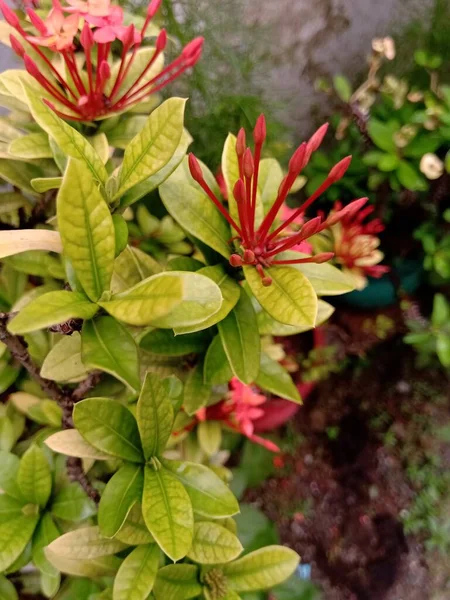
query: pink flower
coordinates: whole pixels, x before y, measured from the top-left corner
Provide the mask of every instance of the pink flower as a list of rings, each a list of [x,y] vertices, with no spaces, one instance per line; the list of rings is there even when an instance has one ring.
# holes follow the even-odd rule
[[[84,16],[101,17],[106,17],[110,15],[112,10],[110,0],[67,0],[69,7],[65,7],[66,12],[75,12]]]
[[[54,7],[45,21],[37,21],[37,19],[33,19],[36,26],[38,26],[42,36],[26,36],[27,41],[35,45],[44,46],[56,52],[73,48],[73,41],[78,31],[78,27],[80,18],[77,13],[65,18],[62,11],[58,7]],[[32,10],[28,10],[30,16],[34,14]]]

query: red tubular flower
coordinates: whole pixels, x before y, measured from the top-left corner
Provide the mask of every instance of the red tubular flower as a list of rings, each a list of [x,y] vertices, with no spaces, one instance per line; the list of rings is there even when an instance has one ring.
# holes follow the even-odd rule
[[[140,74],[130,81],[129,74],[150,22],[160,7],[162,0],[152,0],[148,6],[146,19],[140,32],[133,25],[123,26],[123,12],[121,8],[110,4],[110,0],[67,0],[70,6],[61,6],[59,0],[53,0],[53,8],[46,19],[42,20],[31,8],[27,10],[28,16],[38,35],[31,35],[23,29],[17,16],[8,6],[4,0],[0,0],[0,7],[6,20],[34,49],[46,63],[54,76],[54,80],[41,73],[15,37],[11,36],[12,48],[24,61],[26,69],[55,100],[66,107],[67,112],[57,109],[52,103],[45,100],[50,107],[63,118],[76,121],[89,121],[125,110],[159,91],[196,64],[202,54],[203,38],[198,38],[189,43],[182,51],[179,57],[149,80],[147,75],[164,50],[167,42],[167,34],[163,29],[157,38],[153,54]],[[71,81],[66,81],[40,47],[59,53],[65,62]],[[118,69],[110,69],[111,43],[118,39],[123,45]],[[78,37],[85,56],[86,73],[82,73],[75,52],[77,45],[75,41]],[[63,12],[71,13],[66,17]],[[113,72],[114,81],[110,81]]]
[[[321,263],[331,259],[334,253],[324,253],[310,257],[294,258],[276,257],[287,250],[299,250],[307,239],[328,228],[346,215],[354,215],[367,202],[367,198],[357,200],[324,220],[320,217],[304,222],[305,212],[313,202],[333,184],[343,177],[351,161],[351,156],[345,158],[332,168],[326,180],[298,209],[289,211],[287,217],[282,224],[271,232],[281,208],[286,215],[285,199],[300,173],[308,163],[312,154],[320,146],[329,125],[324,125],[306,142],[300,145],[290,160],[287,174],[281,183],[274,203],[260,225],[256,228],[255,219],[259,169],[263,145],[266,137],[266,120],[262,114],[257,121],[253,134],[254,142],[254,153],[247,147],[245,131],[241,129],[237,137],[236,150],[240,176],[234,186],[233,192],[234,200],[237,204],[238,222],[233,219],[220,200],[206,183],[199,162],[193,154],[189,154],[189,166],[192,177],[203,189],[237,234],[233,240],[237,240],[239,248],[230,258],[230,264],[235,267],[246,265],[254,265],[261,277],[264,285],[271,285],[271,279],[265,275],[264,269],[274,265],[286,265],[312,262]],[[292,231],[291,224],[299,225],[299,231]]]

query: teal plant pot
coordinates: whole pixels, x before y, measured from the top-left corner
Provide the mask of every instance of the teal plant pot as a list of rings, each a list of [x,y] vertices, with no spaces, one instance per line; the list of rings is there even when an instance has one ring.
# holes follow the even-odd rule
[[[392,273],[385,275],[379,279],[370,278],[367,287],[360,291],[354,291],[340,296],[340,300],[347,305],[365,309],[378,308],[383,308],[395,304],[398,300],[393,278]],[[417,290],[421,283],[423,275],[423,265],[422,260],[403,259],[399,259],[394,262],[392,269],[395,275],[399,278],[401,289],[407,293],[412,294]]]

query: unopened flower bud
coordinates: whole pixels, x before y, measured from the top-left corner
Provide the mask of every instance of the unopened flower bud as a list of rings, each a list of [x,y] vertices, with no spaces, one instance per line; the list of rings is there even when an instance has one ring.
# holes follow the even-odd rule
[[[330,260],[335,256],[335,252],[324,252],[313,256],[314,262],[317,264],[321,264],[326,262]]]
[[[10,41],[12,49],[19,57],[23,59],[25,52],[24,48],[23,47],[15,37],[11,34],[10,37]]]
[[[262,285],[265,287],[269,287],[272,283],[272,278],[268,276],[264,276],[262,279]]]
[[[254,130],[253,135],[255,144],[262,145],[266,138],[266,122],[265,117],[262,113],[257,120]]]
[[[297,149],[294,153],[289,162],[289,172],[297,176],[304,167],[305,161],[305,157],[307,146],[306,142],[303,142]]]
[[[99,68],[99,72],[101,80],[104,81],[110,78],[111,74],[111,70],[109,65],[107,61],[102,61]]]
[[[327,179],[334,183],[341,179],[345,174],[349,167],[352,160],[352,156],[347,156],[334,166],[330,171]]]
[[[80,36],[80,40],[82,47],[83,45],[84,50],[89,51],[92,47],[94,42],[93,38],[93,34],[91,28],[87,22],[85,22]]]
[[[252,264],[255,260],[255,255],[253,251],[249,249],[247,249],[244,251],[243,258],[244,262],[248,264]]]
[[[46,35],[47,33],[47,28],[44,22],[33,10],[29,9],[28,11],[27,9],[27,14],[30,20],[34,27],[38,30],[41,35]]]
[[[186,62],[191,61],[192,58],[197,56],[199,52],[201,52],[204,42],[204,37],[197,37],[185,46],[182,51],[182,55]]]
[[[16,29],[21,29],[20,24],[20,20],[12,9],[2,0],[0,3],[0,7],[6,21],[11,26]]]
[[[157,52],[162,52],[165,48],[167,44],[167,33],[165,29],[162,29],[159,34],[156,41],[155,47]]]
[[[308,238],[314,235],[318,230],[322,224],[322,220],[320,216],[312,219],[306,222],[301,228],[300,232],[303,238],[304,239]]]
[[[244,154],[243,159],[243,171],[246,178],[250,179],[253,177],[254,171],[254,162],[252,154],[250,148],[247,148]]]
[[[246,194],[245,185],[242,179],[239,179],[236,183],[233,190],[233,194],[235,199],[238,204],[240,203],[244,203],[245,202]]]
[[[161,6],[162,0],[152,0],[149,5],[147,9],[147,17],[148,19],[152,19],[155,15]]]
[[[308,152],[313,153],[318,149],[322,142],[327,132],[329,125],[328,123],[325,123],[312,135],[307,144],[308,148]]]
[[[230,257],[229,262],[231,266],[236,267],[241,267],[243,263],[242,260],[241,256],[240,256],[237,254],[232,254]]]
[[[237,136],[236,147],[236,153],[239,158],[243,156],[246,148],[246,136],[244,128],[241,128]]]
[[[190,153],[188,159],[188,163],[191,175],[196,182],[201,183],[204,179],[202,171],[200,164],[198,160],[194,154]]]

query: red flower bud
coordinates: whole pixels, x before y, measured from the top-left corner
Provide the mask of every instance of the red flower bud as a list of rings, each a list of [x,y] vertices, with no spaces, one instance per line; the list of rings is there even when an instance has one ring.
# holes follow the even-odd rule
[[[352,160],[352,156],[347,156],[338,163],[331,169],[327,178],[330,181],[334,183],[341,179],[345,174],[350,165]]]
[[[190,153],[188,158],[188,162],[191,175],[196,182],[200,183],[204,181],[202,170],[198,160],[194,154]]]
[[[89,51],[92,47],[94,42],[92,30],[87,22],[85,22],[80,36],[80,40],[81,44],[86,51]]]
[[[111,70],[109,65],[107,61],[103,61],[100,65],[99,70],[100,77],[102,82],[110,78],[111,74]]]
[[[252,264],[255,260],[255,255],[253,251],[249,249],[247,249],[244,251],[243,258],[244,262],[248,264]]]
[[[122,37],[122,43],[124,48],[124,52],[128,51],[131,48],[135,41],[135,28],[133,24],[131,24],[131,25],[127,27],[125,33]]]
[[[246,148],[246,136],[244,128],[241,128],[237,136],[236,147],[236,153],[239,158],[243,156]]]
[[[322,224],[322,220],[320,216],[318,216],[306,222],[301,228],[300,232],[303,239],[309,238],[317,232]]]
[[[266,122],[265,117],[262,113],[257,120],[254,130],[253,135],[255,144],[259,145],[263,144],[266,138]]]
[[[292,174],[298,175],[304,166],[304,162],[307,145],[304,141],[297,149],[294,153],[289,162],[289,172]]]
[[[29,18],[34,27],[38,30],[40,34],[45,36],[47,33],[47,28],[44,22],[33,10],[29,9],[28,8],[27,13]]]
[[[203,47],[204,41],[204,37],[197,37],[186,45],[182,51],[182,56],[186,62],[192,62],[192,59],[196,58],[197,61],[199,57],[199,52],[201,53]]]
[[[329,125],[328,123],[325,123],[312,135],[307,144],[308,150],[311,154],[317,150],[321,144],[327,132]]]
[[[262,285],[265,287],[269,287],[272,283],[272,278],[268,276],[266,276],[262,278]]]
[[[15,37],[11,34],[10,36],[10,40],[11,46],[13,50],[20,58],[24,58],[25,51],[23,47]]]
[[[242,262],[242,257],[237,254],[232,254],[230,257],[229,262],[231,266],[236,267],[241,267],[243,263]]]
[[[9,25],[16,29],[21,29],[20,24],[20,20],[11,8],[2,0],[0,1],[0,7],[5,19]]]
[[[165,48],[167,44],[167,33],[165,29],[162,29],[159,34],[157,38],[155,46],[156,50],[158,53],[162,52]]]
[[[254,162],[252,154],[250,148],[247,148],[244,154],[243,159],[243,171],[246,178],[250,179],[253,177],[254,171]]]
[[[149,5],[147,9],[147,17],[148,19],[152,19],[155,15],[161,6],[162,0],[152,0]]]
[[[40,79],[41,81],[42,76],[36,64],[29,56],[25,54],[23,58],[24,62],[24,65],[29,74],[31,75],[39,81]]]
[[[332,259],[335,255],[335,253],[331,252],[325,252],[316,255],[311,258],[313,258],[315,263],[317,264],[321,264],[326,262]]]
[[[246,196],[245,185],[241,178],[236,183],[233,190],[233,194],[235,199],[237,203],[244,203],[245,201]]]

